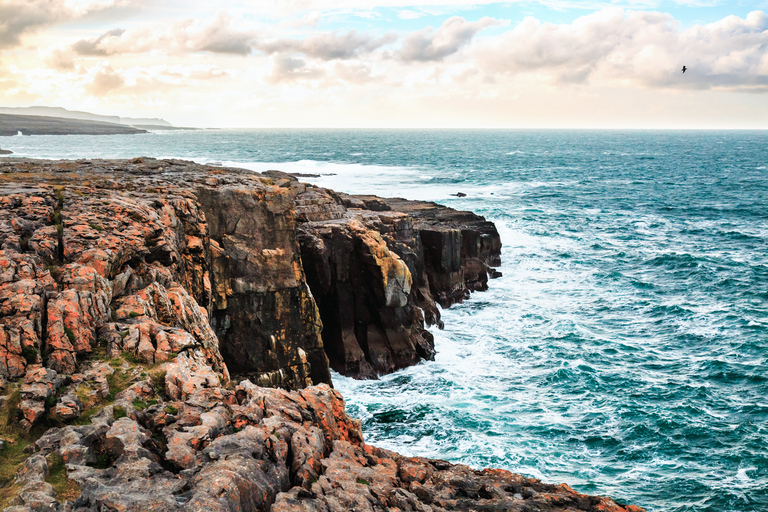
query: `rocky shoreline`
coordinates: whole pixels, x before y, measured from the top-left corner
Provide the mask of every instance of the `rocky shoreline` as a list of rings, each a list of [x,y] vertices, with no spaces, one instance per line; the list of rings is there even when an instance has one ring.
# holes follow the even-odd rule
[[[343,399],[332,387],[329,367],[356,378],[373,378],[434,356],[434,343],[425,326],[441,323],[437,302],[445,308],[486,287],[489,278],[498,276],[501,242],[493,224],[478,216],[430,203],[341,194],[300,182],[293,176],[273,170],[262,174],[178,161],[141,158],[128,161],[43,161],[12,159],[0,163],[0,455],[0,505],[11,511],[148,511],[537,510],[637,512],[642,509],[498,470],[478,470],[437,460],[409,458],[364,444],[359,421],[346,416]]]

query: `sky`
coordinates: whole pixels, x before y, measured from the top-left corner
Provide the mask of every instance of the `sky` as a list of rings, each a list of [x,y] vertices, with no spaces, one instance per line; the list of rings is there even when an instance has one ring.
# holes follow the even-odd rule
[[[124,117],[160,117],[178,126],[214,127],[542,128],[727,128],[768,129],[768,0],[556,0],[467,3],[449,0],[231,0],[0,0],[0,106],[54,106]]]

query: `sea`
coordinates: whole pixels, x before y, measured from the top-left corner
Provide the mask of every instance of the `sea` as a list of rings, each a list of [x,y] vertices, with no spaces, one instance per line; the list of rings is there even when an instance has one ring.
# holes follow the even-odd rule
[[[334,374],[334,383],[347,400],[348,413],[362,420],[367,442],[408,455],[437,458],[478,468],[498,467],[553,483],[565,482],[579,492],[604,495],[657,512],[766,512],[768,501],[768,131],[363,130],[262,130],[161,131],[131,136],[21,136],[0,138],[0,146],[26,158],[178,158],[261,171],[271,169],[320,175],[306,180],[338,191],[433,201],[483,215],[495,223],[503,240],[501,278],[490,281],[488,290],[442,312],[445,329],[434,329],[436,358],[373,381],[357,381]]]

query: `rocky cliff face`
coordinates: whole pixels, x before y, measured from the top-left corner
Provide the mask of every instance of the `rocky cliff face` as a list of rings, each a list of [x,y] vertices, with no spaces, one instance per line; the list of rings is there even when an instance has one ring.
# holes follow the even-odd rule
[[[405,458],[364,444],[358,422],[346,416],[342,398],[330,388],[329,365],[353,376],[370,377],[431,357],[435,350],[424,324],[440,322],[435,300],[446,306],[465,297],[469,290],[484,289],[501,246],[493,225],[476,216],[427,203],[345,196],[301,183],[279,172],[266,175],[176,161],[139,160],[52,162],[14,160],[0,164],[0,503],[11,511],[202,510],[453,510],[638,510],[501,471],[480,472],[438,461]]]

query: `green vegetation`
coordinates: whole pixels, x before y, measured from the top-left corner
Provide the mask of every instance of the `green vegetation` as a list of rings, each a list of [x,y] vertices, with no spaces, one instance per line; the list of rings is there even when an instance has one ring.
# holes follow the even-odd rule
[[[10,506],[21,487],[14,483],[16,474],[29,454],[24,449],[36,441],[51,427],[64,426],[46,414],[28,433],[22,430],[19,423],[23,418],[19,405],[21,401],[20,383],[7,385],[4,393],[9,395],[0,412],[0,436],[4,445],[0,453],[0,510]],[[153,369],[154,365],[139,364],[139,358],[125,351],[121,356],[107,361],[115,370],[112,374],[106,376],[109,387],[109,396],[103,397],[93,389],[93,383],[82,383],[73,391],[85,408],[81,415],[71,423],[78,425],[89,424],[93,416],[97,414],[107,405],[114,402],[116,395],[138,380],[137,365],[141,370],[141,377],[150,379],[157,393],[157,397],[145,401],[137,400],[132,403],[133,407],[139,411],[156,404],[165,396],[165,382],[166,372]],[[49,456],[49,477],[45,480],[54,487],[60,500],[72,500],[80,494],[80,490],[75,482],[67,478],[64,461],[55,453]],[[109,467],[113,462],[104,450],[95,446],[97,455],[96,467]],[[127,416],[126,408],[115,405],[113,412],[115,419]],[[93,350],[103,352],[102,360],[106,354],[106,340],[99,339],[98,347]],[[61,388],[58,393],[46,400],[46,406],[51,407],[65,388]],[[179,411],[172,406],[165,406],[165,412],[171,414],[175,414]],[[37,357],[37,352],[27,351],[26,356]],[[75,335],[70,336],[71,330],[65,329],[65,333],[72,339]]]
[[[126,389],[132,383],[130,377],[127,373],[120,370],[115,370],[115,372],[107,376],[110,391],[107,399],[109,402],[113,402],[117,394]]]
[[[22,356],[27,361],[28,365],[37,361],[38,353],[37,349],[31,346],[24,346],[22,349]]]
[[[142,359],[130,352],[125,351],[122,354],[123,359],[134,365],[138,365],[142,363]]]
[[[370,482],[368,480],[361,478],[357,478],[356,482],[363,485],[370,486]]]
[[[158,371],[150,375],[151,381],[154,388],[158,397],[162,399],[166,399],[166,371]]]
[[[64,331],[66,335],[70,342],[70,343],[74,344],[76,339],[75,336],[74,332],[69,328],[65,326],[64,327]]]
[[[129,313],[129,318],[135,318],[143,315],[141,314],[143,313],[135,312],[137,311],[133,311]]]
[[[89,223],[89,226],[93,229],[97,231],[104,231],[104,228],[101,226],[97,224],[93,223]]]
[[[18,423],[22,418],[21,412],[18,407],[21,400],[19,386],[15,384],[7,386],[6,390],[10,394],[4,406],[0,408],[0,436],[3,440],[4,446],[0,452],[0,509],[10,506],[13,499],[19,491],[19,486],[14,483],[16,473],[29,454],[23,450],[40,438],[51,425],[45,422],[35,426],[29,433],[23,432]]]
[[[174,415],[178,413],[178,409],[171,405],[168,405],[163,409],[165,413]]]
[[[53,452],[48,457],[48,464],[49,474],[46,480],[56,490],[58,501],[72,500],[76,499],[80,494],[80,488],[78,484],[67,477],[65,462],[58,452]]]

